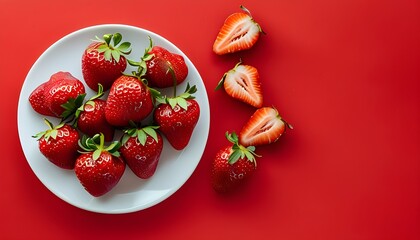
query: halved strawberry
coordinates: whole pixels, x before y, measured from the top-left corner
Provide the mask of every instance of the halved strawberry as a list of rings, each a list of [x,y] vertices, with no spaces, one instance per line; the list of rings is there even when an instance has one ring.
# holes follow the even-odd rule
[[[242,65],[242,61],[239,61],[234,68],[225,73],[215,89],[218,90],[223,86],[227,94],[232,97],[239,100],[258,108],[262,107],[263,103],[263,99],[260,80],[259,79],[259,75],[257,70],[255,67],[248,65]]]
[[[261,28],[259,24],[253,19],[248,9],[242,6],[239,7],[245,12],[234,13],[228,16],[218,34],[213,46],[213,50],[216,54],[221,55],[229,53],[237,52],[243,50],[250,49],[257,41],[259,39],[260,33],[264,33]]]
[[[293,129],[293,127],[281,118],[277,110],[273,107],[264,107],[255,111],[255,112],[244,126],[240,132],[239,137],[239,142],[244,146],[253,146],[264,145],[272,143],[278,140],[285,130],[286,126],[291,129]]]

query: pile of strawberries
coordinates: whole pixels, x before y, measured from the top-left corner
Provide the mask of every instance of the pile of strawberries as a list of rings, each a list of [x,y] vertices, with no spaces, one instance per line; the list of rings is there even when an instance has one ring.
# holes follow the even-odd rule
[[[238,135],[234,132],[230,133],[226,131],[226,138],[230,143],[218,151],[212,163],[212,184],[214,189],[218,192],[223,193],[230,192],[241,185],[251,177],[256,169],[256,157],[261,157],[255,153],[256,147],[257,146],[270,144],[278,140],[285,130],[286,127],[292,129],[291,125],[281,118],[277,110],[273,107],[263,107],[263,96],[258,72],[256,68],[249,65],[244,65],[240,60],[234,68],[226,72],[217,86],[216,89],[224,88],[225,92],[234,99],[239,100],[256,108],[257,109],[242,128]],[[241,6],[242,12],[235,13],[228,16],[218,34],[213,46],[213,50],[216,54],[220,55],[233,53],[249,49],[257,42],[261,33],[264,33],[258,23],[254,21],[250,13],[245,7]]]
[[[129,60],[128,56],[131,52],[131,43],[122,41],[122,35],[117,33],[103,35],[103,39],[98,38],[81,53],[81,67],[84,83],[68,72],[61,71],[53,74],[50,79],[34,89],[28,99],[32,107],[37,113],[43,115],[48,129],[33,136],[38,140],[40,152],[52,163],[61,168],[73,169],[81,184],[88,193],[96,197],[104,195],[117,185],[127,166],[141,179],[148,179],[155,173],[163,147],[163,136],[175,150],[182,150],[187,146],[200,116],[200,108],[193,95],[198,89],[194,86],[187,85],[185,92],[177,96],[177,86],[187,78],[188,68],[182,56],[171,52],[160,46],[153,46],[152,40],[149,36],[150,46],[145,49],[145,53],[139,61]],[[173,96],[164,96],[157,90],[172,87],[174,91]],[[98,93],[86,100],[85,84]],[[60,123],[55,127],[46,117],[60,118]],[[129,73],[124,72],[129,64],[136,70]],[[116,132],[120,132],[122,136],[116,141]],[[103,94],[108,91],[107,97]]]

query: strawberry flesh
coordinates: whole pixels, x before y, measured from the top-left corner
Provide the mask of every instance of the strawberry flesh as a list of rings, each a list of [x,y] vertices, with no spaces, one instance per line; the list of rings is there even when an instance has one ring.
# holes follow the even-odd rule
[[[242,145],[247,146],[251,146],[265,145],[270,144],[278,140],[285,130],[286,125],[284,121],[279,115],[277,110],[272,107],[264,107],[255,111],[248,121],[243,127],[239,134],[239,141]]]
[[[234,13],[227,17],[222,27],[219,32],[215,41],[213,45],[213,50],[216,54],[221,55],[240,51],[249,49],[256,43],[259,38],[260,34],[262,30],[258,23],[256,23],[250,14],[246,9],[241,6],[245,12]]]
[[[263,103],[263,97],[261,85],[259,78],[258,70],[254,67],[249,65],[243,65],[240,61],[234,68],[225,73],[222,79],[219,83],[216,89],[218,89],[223,85],[224,88],[227,94],[233,98],[248,104],[257,108],[262,107]]]

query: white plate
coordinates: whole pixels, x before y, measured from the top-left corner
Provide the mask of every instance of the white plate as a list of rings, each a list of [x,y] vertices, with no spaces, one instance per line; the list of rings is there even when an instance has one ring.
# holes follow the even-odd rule
[[[193,172],[201,159],[208,137],[210,116],[208,99],[204,84],[196,68],[184,53],[173,44],[164,38],[150,31],[131,26],[111,24],[94,26],[79,30],[64,37],[55,43],[42,54],[32,67],[27,76],[21,90],[18,107],[18,128],[20,140],[25,156],[34,173],[47,188],[61,199],[79,208],[94,212],[105,213],[127,213],[141,210],[157,204],[166,199],[174,193],[186,182]],[[48,80],[51,75],[59,71],[68,71],[83,82],[81,70],[81,57],[84,50],[95,36],[101,37],[105,34],[119,32],[123,35],[123,41],[131,41],[133,51],[128,57],[133,60],[138,60],[143,54],[145,48],[149,46],[148,36],[152,37],[155,45],[159,45],[183,56],[189,69],[188,77],[179,87],[178,93],[185,90],[186,82],[197,86],[196,100],[199,104],[201,110],[200,117],[188,146],[182,151],[175,151],[165,139],[163,152],[155,174],[150,179],[144,180],[136,177],[127,166],[125,173],[116,187],[102,197],[96,198],[88,194],[83,188],[76,177],[74,171],[61,169],[50,163],[40,152],[38,148],[38,142],[31,136],[47,128],[43,121],[44,116],[37,114],[31,107],[28,100],[30,93],[41,83]],[[88,97],[94,95],[92,91],[86,86]],[[47,117],[54,122],[58,123],[58,119]]]

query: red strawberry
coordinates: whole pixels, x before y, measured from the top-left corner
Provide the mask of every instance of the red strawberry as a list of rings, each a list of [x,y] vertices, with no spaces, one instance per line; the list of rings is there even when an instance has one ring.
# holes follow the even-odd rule
[[[226,137],[232,144],[224,147],[217,153],[212,164],[212,186],[217,192],[224,193],[232,191],[249,179],[253,174],[256,169],[256,164],[255,155],[255,147],[251,146],[245,147],[239,144],[237,135],[235,133],[229,134],[227,131]]]
[[[182,150],[187,146],[189,142],[194,129],[199,119],[200,111],[199,105],[193,98],[192,94],[196,92],[196,86],[190,87],[188,83],[184,93],[177,97],[158,99],[161,102],[155,110],[154,117],[155,122],[160,126],[159,130],[163,133],[171,145],[177,150]]]
[[[54,127],[53,124],[46,119],[43,120],[49,127],[49,129],[34,136],[39,142],[39,148],[41,153],[51,162],[57,166],[64,169],[73,169],[76,160],[79,154],[78,151],[78,147],[79,133],[73,128],[70,125],[62,123]]]
[[[41,114],[51,116],[62,118],[66,118],[76,111],[77,108],[82,104],[85,94],[85,88],[82,82],[73,76],[68,72],[57,72],[50,77],[49,81],[46,82],[37,87],[31,94],[29,98],[29,101],[34,110]]]
[[[82,57],[82,73],[87,85],[93,90],[97,89],[98,84],[102,85],[105,91],[109,89],[114,81],[125,71],[127,64],[126,55],[130,54],[131,50],[130,47],[132,43],[126,42],[120,43],[122,39],[122,35],[119,32],[114,34],[105,34],[102,40],[97,37],[97,41],[90,44],[86,49]]]
[[[33,109],[38,113],[42,115],[55,117],[57,116],[53,113],[51,111],[47,105],[45,104],[44,95],[44,89],[47,84],[49,84],[49,82],[45,82],[40,85],[31,93],[29,97],[29,101]]]
[[[104,134],[97,134],[92,138],[88,138],[84,135],[79,142],[80,147],[85,151],[77,158],[75,166],[75,172],[77,177],[82,185],[88,193],[95,197],[98,197],[104,195],[115,187],[121,178],[125,170],[125,163],[121,157],[118,150],[121,145],[117,140],[108,146],[104,146]]]
[[[75,121],[74,125],[82,132],[86,134],[91,137],[99,133],[103,133],[105,137],[105,141],[112,141],[114,137],[114,127],[109,124],[106,120],[105,115],[105,111],[106,101],[98,98],[101,98],[103,95],[103,87],[99,83],[98,93],[87,101],[87,102],[77,109],[75,116]]]
[[[122,147],[119,149],[122,155],[127,164],[134,174],[140,178],[145,179],[150,178],[155,173],[160,157],[163,147],[163,140],[160,134],[154,130],[159,127],[151,126],[140,128],[134,128],[126,130],[123,136],[122,141]]]
[[[114,82],[111,88],[107,99],[107,103],[105,109],[105,115],[106,119],[111,125],[121,127],[129,126],[130,122],[138,123],[147,117],[152,112],[154,107],[153,103],[152,90],[145,85],[142,80],[134,76],[129,76],[123,75]]]
[[[286,126],[291,129],[293,129],[293,127],[280,117],[277,110],[272,107],[264,107],[255,111],[248,121],[243,127],[239,135],[239,141],[242,145],[247,146],[253,146],[264,145],[272,143],[278,140],[285,130]]]
[[[166,49],[160,46],[153,46],[152,40],[149,36],[150,46],[145,51],[145,53],[140,62],[129,61],[130,64],[134,66],[138,66],[140,75],[144,75],[144,76],[148,82],[148,85],[152,87],[163,88],[170,87],[174,85],[174,79],[169,72],[169,68],[171,68],[175,74],[176,78],[176,85],[177,85],[184,81],[188,74],[188,68],[183,57],[178,54],[170,52]]]
[[[250,49],[257,41],[259,39],[260,33],[264,33],[261,28],[259,24],[255,22],[250,13],[245,7],[241,6],[239,7],[245,12],[234,13],[228,16],[218,34],[213,46],[213,50],[216,54],[221,55],[240,51]]]
[[[252,66],[248,65],[242,65],[242,61],[239,61],[234,68],[225,73],[215,89],[218,90],[223,86],[227,94],[233,98],[241,101],[257,108],[260,108],[263,104],[263,99],[261,85],[258,72],[256,68]]]

